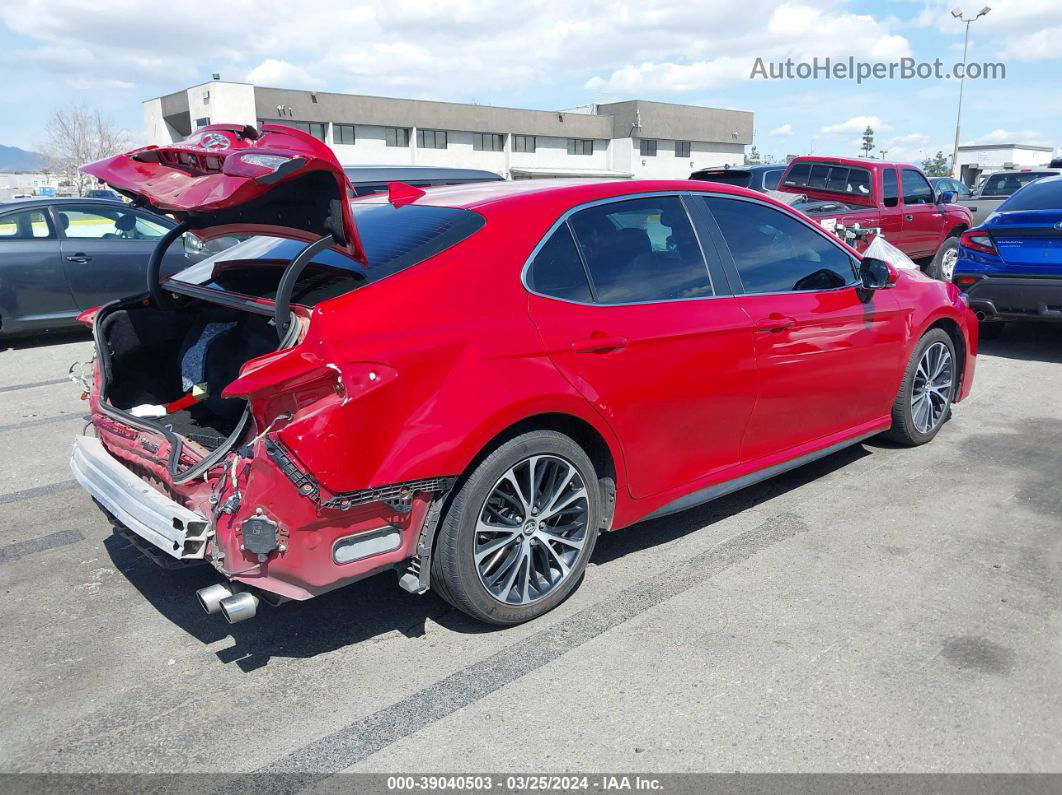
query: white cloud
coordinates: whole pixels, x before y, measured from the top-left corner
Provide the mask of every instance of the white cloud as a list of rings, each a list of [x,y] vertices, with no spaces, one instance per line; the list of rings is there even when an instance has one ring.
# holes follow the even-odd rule
[[[134,88],[135,84],[131,82],[114,79],[82,77],[71,77],[66,79],[66,84],[75,89],[80,90],[104,90],[111,89],[128,90]]]
[[[924,144],[929,140],[928,136],[922,133],[911,133],[894,137],[889,142],[890,146],[901,146],[917,144]]]
[[[964,142],[964,145],[1011,143],[1019,143],[1041,145],[1049,145],[1042,133],[1035,130],[1009,130],[1001,128],[997,128],[988,133]]]
[[[320,82],[309,74],[306,70],[288,61],[274,58],[268,58],[247,72],[244,78],[245,81],[268,87],[298,88],[309,89],[320,87]]]
[[[1017,61],[1033,61],[1051,59],[1062,57],[1058,44],[1062,33],[1062,25],[1049,28],[1041,29],[1031,33],[1006,37],[1001,57]]]
[[[876,116],[863,115],[851,117],[846,121],[821,127],[819,131],[820,135],[838,135],[856,133],[861,135],[868,126],[878,133],[892,128]]]
[[[712,60],[687,64],[645,62],[637,66],[627,65],[615,71],[606,79],[595,76],[586,82],[585,87],[590,90],[610,94],[641,94],[648,92],[686,93],[715,87],[748,78],[749,64],[747,60],[729,57],[720,57]]]
[[[774,137],[787,137],[793,135],[793,125],[789,123],[785,123],[768,131],[767,135]]]

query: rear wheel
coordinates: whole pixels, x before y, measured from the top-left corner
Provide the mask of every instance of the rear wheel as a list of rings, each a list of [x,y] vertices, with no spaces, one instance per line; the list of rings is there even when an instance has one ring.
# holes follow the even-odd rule
[[[945,240],[927,268],[927,274],[936,279],[946,282],[951,282],[955,271],[955,267],[958,257],[959,237],[950,237]]]
[[[932,329],[924,335],[912,354],[892,410],[893,425],[885,435],[895,441],[907,445],[921,445],[933,439],[949,416],[957,380],[957,363],[953,341],[943,329]]]
[[[521,435],[500,446],[473,471],[455,497],[440,528],[432,563],[432,586],[448,603],[479,620],[509,626],[536,618],[558,605],[579,585],[595,543],[601,512],[601,499],[595,469],[583,450],[572,439],[556,432],[542,430]]]

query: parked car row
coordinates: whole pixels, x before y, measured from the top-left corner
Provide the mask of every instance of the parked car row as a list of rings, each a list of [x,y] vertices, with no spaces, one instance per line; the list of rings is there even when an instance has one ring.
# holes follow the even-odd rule
[[[978,326],[958,288],[862,255],[798,211],[759,192],[706,181],[504,181],[425,189],[394,183],[386,192],[345,200],[350,185],[332,152],[316,138],[288,127],[265,125],[262,130],[212,125],[209,151],[192,140],[99,161],[83,170],[179,220],[166,243],[192,222],[201,237],[254,235],[169,277],[150,272],[147,294],[110,303],[84,318],[95,329],[96,364],[89,396],[95,434],[75,440],[73,473],[124,535],[154,558],[176,566],[208,561],[220,580],[197,593],[203,608],[237,622],[255,615],[260,602],[307,599],[374,573],[396,570],[401,587],[417,593],[431,588],[460,610],[489,623],[515,625],[551,610],[577,589],[599,534],[716,498],[880,433],[909,446],[931,441],[973,383]],[[827,191],[842,170],[870,213],[881,203],[881,171],[830,162]],[[809,162],[797,165],[792,180],[817,178]]]

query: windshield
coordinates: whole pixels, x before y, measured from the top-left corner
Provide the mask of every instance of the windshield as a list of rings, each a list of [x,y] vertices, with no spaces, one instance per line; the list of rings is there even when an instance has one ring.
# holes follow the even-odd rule
[[[1009,196],[1027,184],[1043,177],[1054,175],[1050,172],[1012,172],[1010,173],[999,173],[989,176],[985,183],[981,193],[982,196]]]
[[[484,225],[485,219],[477,213],[460,209],[411,205],[396,207],[390,204],[353,203],[353,213],[368,260],[368,267],[332,249],[320,251],[297,279],[292,299],[293,303],[310,306],[380,280],[432,257],[468,238]],[[274,298],[285,267],[305,247],[304,243],[277,237],[255,236],[211,256],[171,277],[173,281],[204,286],[212,289],[268,299]]]

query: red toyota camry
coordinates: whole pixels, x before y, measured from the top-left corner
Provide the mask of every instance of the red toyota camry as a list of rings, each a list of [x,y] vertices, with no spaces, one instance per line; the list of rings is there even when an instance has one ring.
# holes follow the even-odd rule
[[[972,384],[977,325],[957,288],[858,254],[803,216],[761,194],[711,183],[679,181],[524,181],[419,190],[396,182],[387,195],[351,200],[343,171],[325,144],[290,128],[214,125],[173,146],[140,149],[84,168],[126,195],[182,221],[150,259],[145,294],[109,304],[90,315],[97,351],[91,395],[92,433],[75,440],[72,471],[123,534],[165,565],[209,562],[220,582],[197,593],[205,608],[235,621],[253,616],[260,601],[303,600],[389,568],[410,591],[435,590],[456,607],[488,623],[515,624],[550,611],[578,586],[599,534],[705,502],[880,433],[911,446],[931,441]],[[246,240],[166,279],[158,277],[163,250],[188,231],[201,238],[250,234]]]

